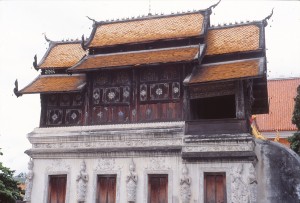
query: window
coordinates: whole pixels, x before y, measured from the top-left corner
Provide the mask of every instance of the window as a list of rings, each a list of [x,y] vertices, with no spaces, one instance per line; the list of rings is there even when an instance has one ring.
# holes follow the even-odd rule
[[[115,203],[116,201],[116,175],[98,175],[97,182],[97,188],[96,199],[96,203]]]
[[[48,198],[48,203],[65,203],[66,191],[66,189],[67,175],[50,175],[49,178]]]
[[[227,95],[225,96],[221,96],[205,98],[195,99],[191,100],[191,115],[193,120],[200,119],[216,119],[231,118],[235,118],[236,116],[235,95]]]
[[[148,203],[167,203],[168,201],[168,175],[149,175],[148,178]]]
[[[205,203],[226,203],[226,177],[225,173],[205,173],[204,176],[204,193]]]

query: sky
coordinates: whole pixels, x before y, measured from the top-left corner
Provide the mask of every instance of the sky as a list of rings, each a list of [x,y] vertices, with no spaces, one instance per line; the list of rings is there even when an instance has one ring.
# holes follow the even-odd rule
[[[24,95],[18,98],[13,94],[14,82],[18,78],[20,90],[40,74],[32,66],[33,58],[36,53],[39,61],[45,53],[49,44],[45,41],[43,33],[50,39],[54,41],[81,38],[82,34],[89,36],[92,30],[92,22],[86,16],[90,17],[98,21],[146,15],[150,12],[153,14],[158,13],[168,14],[172,12],[205,9],[216,2],[216,0],[124,0],[73,1],[32,1],[0,0],[0,147],[4,155],[0,157],[0,161],[18,173],[27,171],[27,164],[29,157],[23,152],[31,147],[26,135],[39,126],[40,108],[40,100],[39,95]],[[266,28],[267,66],[269,79],[280,78],[300,77],[300,1],[238,1],[222,0],[220,4],[214,9],[211,18],[211,24],[216,25],[225,23],[257,20],[261,20],[268,16],[274,7],[274,13]]]

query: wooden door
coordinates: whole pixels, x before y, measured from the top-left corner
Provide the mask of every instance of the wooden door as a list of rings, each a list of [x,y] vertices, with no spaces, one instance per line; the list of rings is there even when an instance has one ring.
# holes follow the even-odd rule
[[[49,176],[49,180],[48,199],[48,203],[65,203],[66,192],[66,188],[67,176],[65,175],[56,175],[52,176]]]
[[[148,180],[149,178],[148,185],[148,203],[167,203],[168,201],[168,175],[149,175]]]
[[[105,176],[98,176],[97,186],[96,203],[115,203],[116,201],[116,176],[114,175],[109,175]]]
[[[226,177],[225,173],[205,173],[204,178],[204,183],[205,203],[226,203]]]

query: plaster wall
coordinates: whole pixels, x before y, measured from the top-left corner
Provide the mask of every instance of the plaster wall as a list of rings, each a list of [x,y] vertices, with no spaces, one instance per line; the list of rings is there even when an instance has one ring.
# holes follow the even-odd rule
[[[126,184],[126,178],[129,173],[129,165],[131,157],[125,158],[98,158],[90,159],[34,159],[34,176],[31,203],[36,203],[47,202],[48,180],[48,175],[63,174],[67,174],[67,185],[66,202],[76,202],[76,195],[77,185],[76,178],[79,173],[82,160],[86,161],[86,171],[89,176],[87,191],[87,197],[86,202],[95,202],[97,174],[117,174],[117,203],[123,203],[127,202]],[[252,163],[246,162],[194,162],[192,163],[185,163],[189,171],[189,175],[191,179],[191,197],[190,202],[195,203],[200,203],[204,202],[204,172],[226,172],[226,184],[227,202],[242,202],[239,200],[251,200],[251,193],[249,185],[249,177],[251,177],[251,171]],[[138,177],[137,192],[137,197],[136,202],[147,202],[148,180],[148,174],[168,174],[168,202],[181,203],[180,188],[180,179],[182,175],[181,171],[184,163],[180,156],[168,156],[152,157],[149,153],[149,157],[133,157],[136,168],[136,172]],[[235,188],[240,188],[240,191],[233,191]],[[241,181],[237,184],[237,179]],[[237,172],[241,169],[243,171]]]

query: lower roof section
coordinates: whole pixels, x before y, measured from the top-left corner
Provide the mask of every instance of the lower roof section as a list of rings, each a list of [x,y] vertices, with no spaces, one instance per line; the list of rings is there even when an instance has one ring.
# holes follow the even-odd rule
[[[246,78],[253,78],[258,77],[264,75],[265,71],[265,58],[254,58],[256,59],[241,60],[235,61],[231,61],[219,63],[207,64],[203,65],[199,68],[195,74],[193,74],[187,83],[190,84],[204,83],[208,82],[228,80]]]
[[[51,93],[70,92],[74,92],[82,90],[86,84],[86,78],[84,74],[76,74],[72,75],[62,74],[56,74],[54,75],[40,75],[31,83],[21,90],[18,92],[21,94],[42,93]]]
[[[85,58],[80,62],[76,65],[69,69],[70,72],[94,70],[106,68],[116,67],[137,66],[151,64],[166,63],[179,62],[183,62],[192,61],[198,59],[203,52],[202,46],[198,45],[188,46],[170,48],[146,50],[108,54],[91,55]]]

